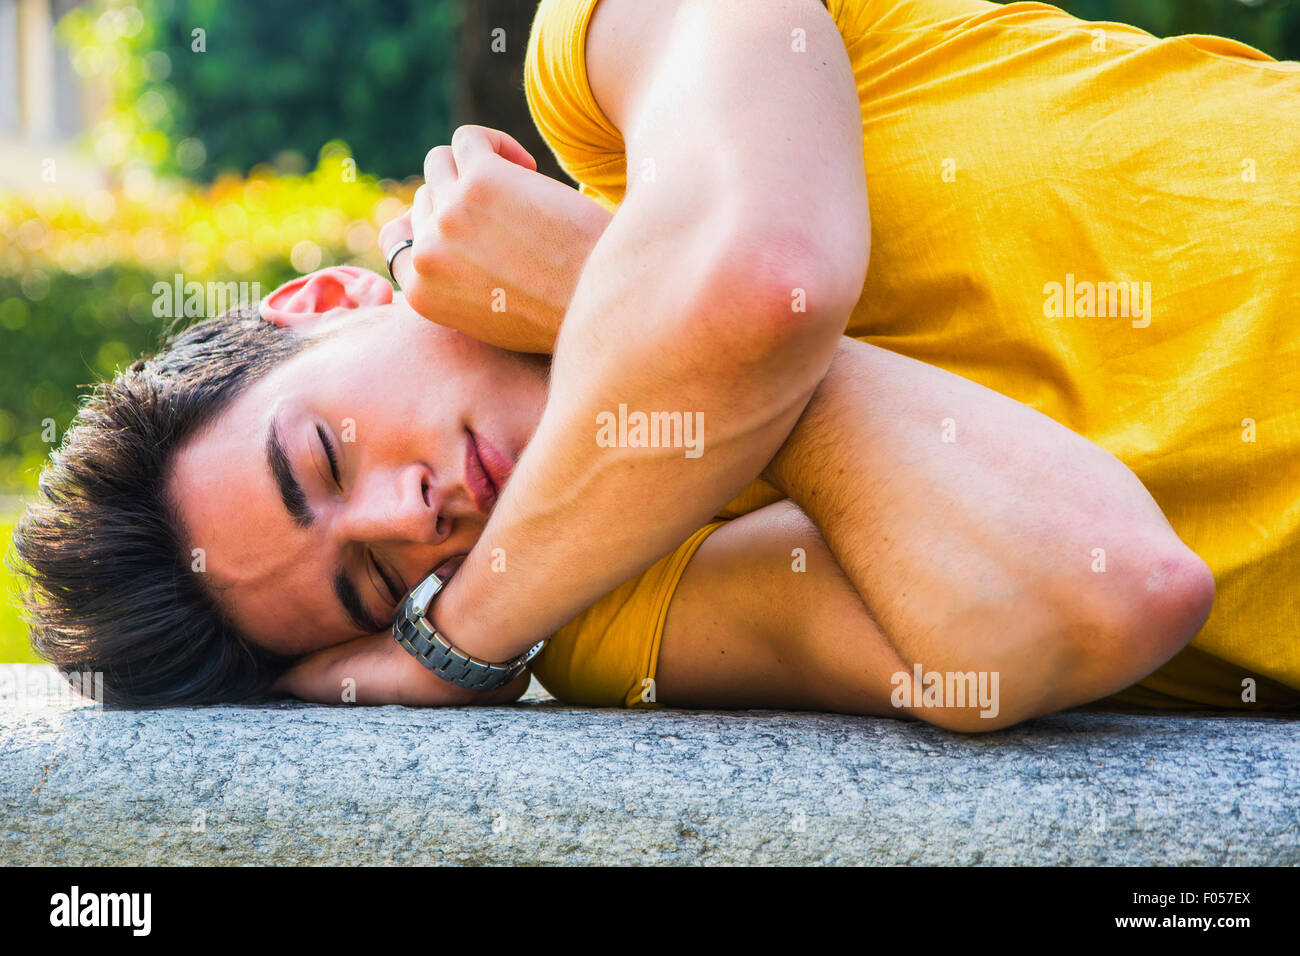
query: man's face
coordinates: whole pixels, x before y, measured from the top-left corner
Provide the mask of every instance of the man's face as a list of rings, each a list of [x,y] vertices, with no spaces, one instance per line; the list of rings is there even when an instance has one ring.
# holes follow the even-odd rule
[[[187,549],[201,549],[208,587],[237,627],[258,645],[283,653],[304,653],[388,628],[398,602],[425,574],[468,552],[480,535],[499,489],[535,429],[545,403],[547,359],[503,351],[422,319],[399,299],[396,303],[328,313],[306,336],[321,339],[247,388],[213,422],[179,449],[168,479],[168,493],[179,511]]]

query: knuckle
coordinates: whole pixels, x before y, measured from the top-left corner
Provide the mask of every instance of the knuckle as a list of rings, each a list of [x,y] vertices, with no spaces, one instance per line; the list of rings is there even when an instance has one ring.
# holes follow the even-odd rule
[[[437,274],[441,264],[441,259],[436,248],[427,243],[417,243],[411,249],[411,263],[416,273],[421,276],[427,278]]]
[[[460,177],[460,205],[467,207],[481,205],[491,200],[495,192],[495,184],[490,175],[486,174],[481,168],[477,168]]]
[[[469,208],[464,200],[449,202],[438,207],[435,216],[436,227],[439,234],[449,240],[459,240],[465,238],[470,230]]]
[[[430,149],[426,154],[424,165],[427,168],[441,156],[451,152],[451,146],[447,144],[443,144]]]

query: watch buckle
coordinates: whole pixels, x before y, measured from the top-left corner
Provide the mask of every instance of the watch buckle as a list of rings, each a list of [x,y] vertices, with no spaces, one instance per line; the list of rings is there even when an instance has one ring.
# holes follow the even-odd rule
[[[424,617],[433,598],[442,590],[446,583],[434,573],[430,573],[422,582],[412,589],[405,603],[407,619],[413,623]]]

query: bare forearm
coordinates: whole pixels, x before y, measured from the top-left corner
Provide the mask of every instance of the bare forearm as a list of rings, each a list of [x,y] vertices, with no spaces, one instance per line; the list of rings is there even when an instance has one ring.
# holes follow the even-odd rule
[[[1120,689],[1156,667],[1192,637],[1207,613],[1204,566],[1179,540],[1139,480],[1113,456],[1030,408],[937,368],[846,338],[798,425],[764,473],[812,518],[902,659],[938,670],[1000,672],[1004,703],[999,724],[1083,702]],[[1144,617],[1150,631],[1133,643]]]
[[[777,263],[770,245],[750,256],[718,240],[725,230],[699,223],[653,234],[673,236],[673,248],[648,241],[645,222],[625,210],[611,225],[590,258],[557,342],[548,407],[478,543],[434,608],[433,619],[465,652],[496,661],[514,656],[567,621],[613,587],[635,575],[690,534],[751,481],[785,439],[825,368],[852,303],[819,303],[815,275],[801,282],[796,264]],[[808,286],[809,311],[786,319],[788,329],[803,321],[807,329],[774,346],[774,312],[791,314],[789,290],[776,302],[781,283],[770,281],[747,288],[745,278],[779,268],[788,270],[790,288]],[[664,412],[681,427],[650,448],[619,423]]]
[[[364,705],[402,704],[410,706],[435,706],[507,703],[517,699],[527,688],[530,678],[528,671],[509,684],[489,692],[469,690],[453,685],[431,673],[401,647],[390,632],[365,636],[309,654],[280,677],[272,691],[314,702],[329,704],[342,703]]]
[[[870,242],[860,106],[851,63],[833,19],[816,0],[777,4],[649,3],[603,2],[589,24],[585,55],[592,94],[622,139],[628,174],[622,204],[587,261],[556,344],[551,393],[544,415],[479,542],[430,612],[434,623],[469,654],[499,660],[519,653],[684,540],[753,478],[783,442],[823,373],[865,281]],[[682,431],[668,447],[639,447],[621,425],[655,413],[678,416]],[[705,431],[702,453],[691,457],[684,432],[685,420]],[[613,423],[617,439],[602,444],[600,429]],[[493,554],[505,573],[492,573]]]

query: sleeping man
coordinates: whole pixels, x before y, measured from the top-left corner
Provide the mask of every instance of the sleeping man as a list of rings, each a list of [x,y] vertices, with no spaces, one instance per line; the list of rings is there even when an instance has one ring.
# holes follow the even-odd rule
[[[400,597],[430,570],[452,571],[478,540],[542,416],[553,381],[546,357],[508,352],[423,319],[375,273],[343,266],[306,276],[268,296],[262,313],[205,320],[98,391],[44,476],[50,503],[29,512],[18,538],[46,602],[34,638],[42,655],[76,670],[103,670],[108,698],[147,705],[249,698],[271,689],[326,702],[445,704],[513,701],[527,686],[527,674],[496,692],[465,691],[428,672],[395,641],[388,625]],[[761,475],[782,498],[711,522],[554,635],[532,669],[560,699],[600,705],[794,708],[918,717],[957,729],[989,729],[1121,691],[1185,647],[1209,614],[1215,585],[1207,567],[1177,536],[1138,479],[1114,457],[1030,408],[936,367],[845,337],[801,418]],[[910,685],[918,666],[923,674],[974,673],[986,690],[958,707]],[[499,555],[498,586],[509,591],[517,555]],[[606,452],[631,468],[640,449],[615,447]],[[690,463],[685,448],[662,445],[654,452]]]
[[[533,118],[580,191],[538,174],[529,156],[504,133],[468,126],[429,154],[414,207],[380,236],[401,296],[373,272],[327,269],[274,292],[255,317],[206,323],[101,391],[43,479],[49,499],[19,529],[20,551],[34,569],[37,644],[52,661],[106,673],[106,687],[139,701],[218,699],[266,688],[320,701],[495,702],[521,693],[523,681],[482,693],[440,682],[381,629],[406,590],[434,568],[456,571],[426,617],[463,654],[505,663],[550,637],[531,670],[561,700],[625,706],[777,706],[907,715],[960,729],[987,729],[1107,695],[1156,706],[1284,707],[1300,700],[1295,584],[1300,563],[1300,341],[1292,315],[1300,272],[1300,209],[1292,176],[1300,69],[1219,37],[1159,39],[1121,24],[1087,24],[1045,4],[968,0],[739,2],[542,0],[531,33],[524,75]],[[980,707],[946,693],[949,674],[989,691]],[[646,444],[639,424],[657,414],[668,439]]]

